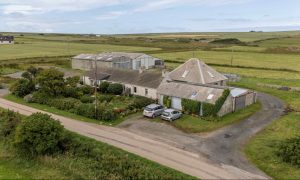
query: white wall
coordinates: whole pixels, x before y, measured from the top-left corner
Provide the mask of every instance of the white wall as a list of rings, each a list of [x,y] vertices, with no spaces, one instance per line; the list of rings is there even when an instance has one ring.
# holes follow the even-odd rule
[[[0,41],[0,44],[14,44],[14,41],[8,42],[10,41]]]
[[[137,61],[140,61],[141,63],[141,67],[145,67],[145,69],[147,69],[151,68],[155,66],[155,60],[158,59],[151,56],[147,55],[143,55],[133,60],[132,67],[132,68],[136,70],[140,68],[137,67]]]

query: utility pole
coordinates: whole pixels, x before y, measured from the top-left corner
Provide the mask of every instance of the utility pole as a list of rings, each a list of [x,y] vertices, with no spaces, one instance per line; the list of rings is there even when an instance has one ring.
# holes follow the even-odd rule
[[[95,54],[94,62],[95,64],[95,69],[94,73],[95,77],[95,82],[94,87],[95,85],[95,91],[94,89],[95,93],[95,118],[97,118],[97,84],[98,86],[97,79],[97,54]]]
[[[231,66],[233,66],[233,54],[234,52],[232,47],[231,61]]]

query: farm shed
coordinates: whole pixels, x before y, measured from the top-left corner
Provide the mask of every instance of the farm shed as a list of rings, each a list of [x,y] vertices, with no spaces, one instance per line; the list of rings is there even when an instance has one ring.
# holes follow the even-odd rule
[[[14,44],[14,36],[4,36],[0,35],[0,44]]]
[[[125,87],[125,91],[126,91],[131,94],[136,95],[142,96],[154,99],[157,99],[157,89],[163,79],[161,72],[145,70],[146,71],[134,70],[114,68],[98,68],[97,77],[97,84],[99,84],[100,85],[102,81],[107,81],[113,83],[119,83],[124,85]],[[95,72],[94,70],[87,72],[84,77],[83,75],[83,80],[84,84],[89,85],[94,85],[95,81]]]
[[[143,69],[147,69],[154,68],[159,66],[163,66],[164,62],[160,59],[141,53],[133,53],[113,52],[105,52],[107,53],[95,54],[81,54],[72,58],[72,68],[74,69],[87,70],[87,71],[95,68],[95,58],[97,62],[97,67],[119,68],[124,69],[130,69],[137,70],[143,68]]]

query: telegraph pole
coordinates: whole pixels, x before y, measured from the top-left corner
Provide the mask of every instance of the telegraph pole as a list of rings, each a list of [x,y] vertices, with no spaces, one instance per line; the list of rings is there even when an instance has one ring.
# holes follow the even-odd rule
[[[95,93],[95,117],[97,120],[97,54],[95,54],[94,62],[95,64],[95,69],[94,73],[95,77],[95,82],[94,87],[95,85],[95,91],[94,89]]]
[[[232,48],[231,61],[231,66],[233,66],[233,48]]]

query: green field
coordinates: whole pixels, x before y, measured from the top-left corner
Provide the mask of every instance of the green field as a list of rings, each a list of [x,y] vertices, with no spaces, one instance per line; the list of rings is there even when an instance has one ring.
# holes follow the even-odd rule
[[[289,133],[285,136],[283,133],[293,131],[300,125],[295,121],[300,119],[300,92],[282,91],[275,88],[267,88],[264,84],[294,87],[300,87],[300,31],[294,31],[290,32],[271,32],[239,33],[188,33],[154,34],[118,35],[105,35],[100,37],[92,36],[53,34],[16,34],[16,45],[10,45],[0,46],[0,64],[16,63],[21,65],[20,69],[29,64],[33,63],[37,65],[44,64],[70,68],[70,56],[82,53],[91,53],[109,51],[144,52],[166,60],[167,69],[173,69],[192,57],[197,57],[215,68],[220,72],[237,74],[242,77],[241,81],[229,85],[244,87],[271,94],[280,98],[287,104],[291,112],[273,124],[257,136],[253,138],[246,148],[246,153],[251,160],[263,170],[272,177],[280,179],[285,178],[299,177],[299,169],[291,166],[280,161],[274,154],[275,148],[269,144],[277,140],[282,140],[286,138],[295,136],[295,133]],[[213,44],[208,42],[217,39],[225,39],[228,38],[237,38],[244,44]],[[178,120],[178,127],[188,127],[195,122],[189,118],[184,118],[180,123]],[[16,71],[16,69],[5,68],[1,67],[0,74],[5,74]],[[0,171],[10,171],[10,167],[0,163]],[[1,82],[11,82],[12,80],[0,78]],[[200,129],[204,127],[196,125],[192,128]],[[232,119],[223,122],[230,124]]]

